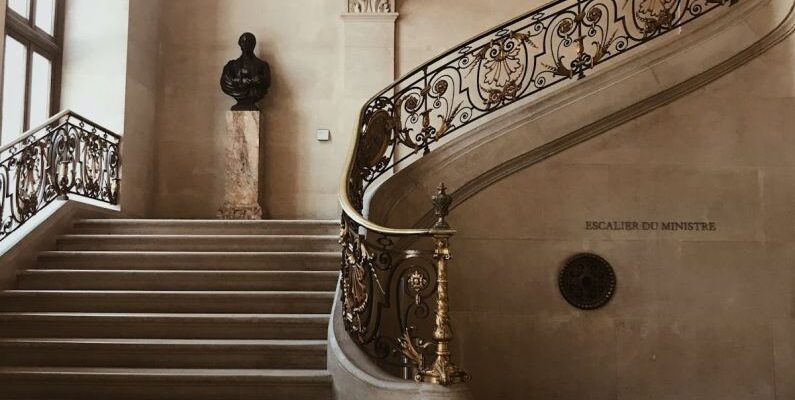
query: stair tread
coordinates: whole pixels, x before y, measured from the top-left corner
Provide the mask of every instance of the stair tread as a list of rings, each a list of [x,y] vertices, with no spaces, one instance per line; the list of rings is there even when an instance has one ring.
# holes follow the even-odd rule
[[[259,377],[266,378],[270,377],[277,378],[330,378],[329,372],[321,369],[204,369],[182,368],[107,368],[85,367],[0,367],[0,374],[60,375],[127,376],[156,377],[167,377],[171,376],[184,377]]]
[[[21,274],[61,274],[66,275],[75,273],[84,274],[134,274],[139,275],[152,274],[175,275],[236,275],[259,276],[296,275],[317,276],[336,276],[340,273],[337,271],[318,271],[296,270],[273,270],[263,271],[241,270],[170,270],[166,269],[138,270],[128,270],[118,269],[114,270],[78,269],[28,269]]]
[[[77,338],[119,338],[134,339],[138,338],[167,339],[307,339],[319,340],[326,339],[330,315],[325,311],[321,314],[239,313],[220,312],[216,313],[132,312],[78,312],[65,310],[60,312],[45,311],[35,312],[0,312],[0,337],[13,338],[38,337]]]
[[[204,220],[198,219],[79,219],[75,223],[112,224],[128,224],[132,223],[151,224],[167,224],[171,223],[186,224],[206,224],[229,225],[247,225],[270,224],[294,224],[298,225],[305,224],[334,224],[338,225],[341,223],[337,220],[308,219],[298,220],[216,220],[208,219]]]
[[[106,318],[107,319],[129,319],[127,320],[146,319],[179,320],[179,319],[216,320],[221,320],[225,319],[232,320],[294,320],[327,321],[330,315],[326,314],[259,314],[219,313],[215,314],[211,313],[102,313],[80,312],[0,312],[0,319],[9,319],[32,318],[40,319],[44,320],[48,319],[57,320],[66,318],[81,319]]]
[[[156,251],[160,250],[185,251],[225,252],[232,251],[242,251],[255,252],[264,250],[279,251],[321,251],[332,252],[338,249],[338,235],[265,235],[261,234],[253,235],[181,234],[177,235],[161,234],[73,234],[57,236],[56,245],[58,250],[110,250],[133,251]]]
[[[189,234],[191,235],[183,234],[68,234],[56,236],[59,239],[137,239],[141,238],[152,239],[221,239],[225,240],[236,239],[267,238],[314,239],[321,239],[338,240],[339,235],[299,235],[277,234],[240,234],[220,235],[204,234],[206,235]]]
[[[309,270],[290,271],[281,269],[272,271],[250,270],[206,270],[142,269],[138,270],[122,269],[107,269],[101,267],[97,269],[30,269],[19,274],[17,290],[60,291],[166,291],[186,293],[203,292],[243,292],[247,293],[278,292],[292,292],[333,293],[339,276],[338,269],[317,271]]]
[[[315,349],[320,348],[324,349],[327,344],[327,340],[285,339],[200,339],[151,339],[99,338],[0,338],[0,346],[35,344],[46,345],[103,345],[136,346],[205,347],[268,347],[302,349]]]
[[[150,290],[6,290],[0,292],[0,296],[9,295],[33,296],[38,294],[45,295],[49,294],[68,295],[141,295],[208,296],[236,296],[245,297],[262,296],[285,297],[299,297],[322,298],[333,297],[334,292],[330,291],[162,291],[158,290],[154,291]]]
[[[101,256],[104,255],[128,255],[151,256],[204,256],[215,257],[234,256],[234,255],[246,257],[261,256],[291,256],[324,257],[340,257],[340,252],[334,251],[264,251],[260,252],[254,251],[222,251],[214,252],[192,251],[157,251],[153,250],[141,251],[133,251],[111,250],[100,251],[92,250],[53,250],[51,251],[44,251],[39,254],[45,256],[93,255]]]
[[[108,251],[100,251],[88,249],[52,251],[42,252],[33,266],[35,270],[44,269],[117,270],[205,270],[225,271],[229,270],[262,271],[338,271],[341,253],[335,250],[317,249],[325,251],[303,251],[306,249],[295,249],[295,251],[261,251],[257,248],[250,251],[234,251],[213,245],[217,251],[209,251],[199,248],[171,249],[158,249],[134,251],[123,249]],[[194,246],[200,248],[201,243]],[[101,243],[116,243],[111,241]]]

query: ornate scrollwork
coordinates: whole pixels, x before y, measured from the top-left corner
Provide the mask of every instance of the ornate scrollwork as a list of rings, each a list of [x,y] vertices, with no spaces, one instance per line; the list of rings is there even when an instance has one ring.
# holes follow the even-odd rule
[[[419,332],[428,332],[431,310],[429,301],[435,293],[435,273],[432,253],[398,250],[393,238],[382,236],[374,240],[367,240],[350,218],[343,217],[340,242],[343,246],[341,285],[342,314],[346,329],[363,349],[386,365],[405,367],[417,367],[410,361],[418,359],[416,352],[423,353],[422,357],[431,357],[430,345],[418,336]],[[384,322],[384,315],[389,312],[389,323]]]
[[[397,165],[419,154],[427,154],[435,142],[457,130],[491,113],[570,79],[580,79],[597,66],[644,43],[680,27],[712,11],[736,2],[736,0],[560,0],[549,4],[534,12],[485,34],[437,58],[379,93],[363,109],[363,117],[359,125],[360,149],[357,155],[358,172],[354,179],[363,179],[361,187],[353,186],[352,196],[362,195],[370,184]],[[376,5],[374,0],[350,0],[351,10],[371,10]]]
[[[64,112],[52,118],[45,127],[27,134],[13,143],[0,149],[0,240],[5,238],[57,198],[66,199],[69,193],[112,204],[118,203],[121,164],[119,156],[120,137],[70,112]]]
[[[521,100],[527,99],[560,83],[584,78],[603,63],[738,0],[558,0],[490,31],[432,60],[377,94],[361,110],[356,132],[357,140],[343,187],[342,244],[342,308],[346,329],[362,348],[385,365],[404,366],[422,381],[449,384],[467,379],[466,375],[454,366],[449,348],[452,333],[448,309],[446,270],[450,255],[448,241],[453,234],[445,218],[453,201],[442,186],[433,199],[437,220],[431,229],[410,231],[380,228],[365,219],[365,193],[382,176],[432,151],[435,144],[456,131]],[[387,1],[349,0],[350,12],[374,12]],[[426,244],[432,238],[434,246]]]
[[[16,206],[18,211],[18,215],[24,220],[28,219],[35,214],[38,209],[40,200],[44,194],[44,189],[46,181],[45,175],[47,167],[45,160],[46,156],[46,147],[37,143],[25,147],[13,164],[16,168]]]
[[[421,303],[421,295],[428,286],[430,280],[419,270],[415,270],[407,277],[407,286],[410,290],[411,294],[413,294],[415,299],[415,304],[420,307]]]
[[[400,349],[406,360],[409,360],[413,367],[417,369],[417,371],[424,371],[426,364],[425,360],[426,356],[425,354],[428,348],[431,344],[426,342],[421,338],[416,337],[412,334],[413,328],[409,327],[404,330],[403,336],[397,339]],[[415,374],[414,379],[418,380],[422,379],[420,374]]]

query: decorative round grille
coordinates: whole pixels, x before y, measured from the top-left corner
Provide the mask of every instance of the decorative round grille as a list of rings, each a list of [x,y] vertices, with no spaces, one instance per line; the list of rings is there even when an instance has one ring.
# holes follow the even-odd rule
[[[616,277],[612,266],[600,256],[588,253],[582,253],[574,256],[567,260],[559,275],[558,283],[563,296],[572,306],[585,310],[593,310],[605,306],[614,295],[616,288]]]
[[[385,111],[381,110],[374,113],[369,120],[364,134],[361,139],[358,155],[359,165],[365,167],[372,167],[379,163],[383,158],[389,146],[392,137],[391,116]]]

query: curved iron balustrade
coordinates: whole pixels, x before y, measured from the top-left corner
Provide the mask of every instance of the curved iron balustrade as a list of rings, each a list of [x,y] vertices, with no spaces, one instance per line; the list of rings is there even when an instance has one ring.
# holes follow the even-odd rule
[[[414,372],[415,380],[448,384],[466,379],[466,375],[452,364],[448,345],[452,337],[448,315],[446,269],[450,255],[448,240],[456,233],[444,222],[451,199],[442,187],[434,200],[438,222],[430,229],[394,229],[380,226],[365,218],[364,199],[368,188],[399,164],[408,164],[419,156],[429,153],[440,139],[480,119],[560,83],[584,78],[587,72],[614,58],[722,7],[735,3],[740,0],[557,0],[480,35],[428,62],[384,89],[364,105],[360,112],[340,191],[342,214],[342,311],[346,329],[356,343],[383,365],[403,367]],[[401,243],[412,243],[412,248],[424,246],[416,238],[432,240],[431,250],[404,249]],[[435,310],[430,309],[435,297]]]
[[[13,142],[0,148],[0,241],[7,237],[53,201],[57,199],[65,200],[72,194],[114,205],[118,204],[121,173],[120,146],[121,140],[120,136],[71,111],[62,111],[37,128],[31,130]]]

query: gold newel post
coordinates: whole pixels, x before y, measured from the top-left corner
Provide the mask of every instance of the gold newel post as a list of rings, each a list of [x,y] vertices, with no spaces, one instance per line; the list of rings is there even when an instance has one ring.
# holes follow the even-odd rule
[[[453,339],[453,334],[450,322],[449,310],[447,268],[449,261],[452,257],[449,247],[449,239],[454,234],[446,220],[453,198],[447,194],[445,185],[441,184],[438,189],[438,193],[433,197],[436,219],[433,229],[439,233],[434,235],[435,246],[434,255],[437,268],[438,281],[436,315],[433,336],[437,343],[435,360],[428,368],[421,372],[419,378],[424,382],[439,384],[444,386],[468,381],[470,376],[453,363],[450,347],[450,343]]]

